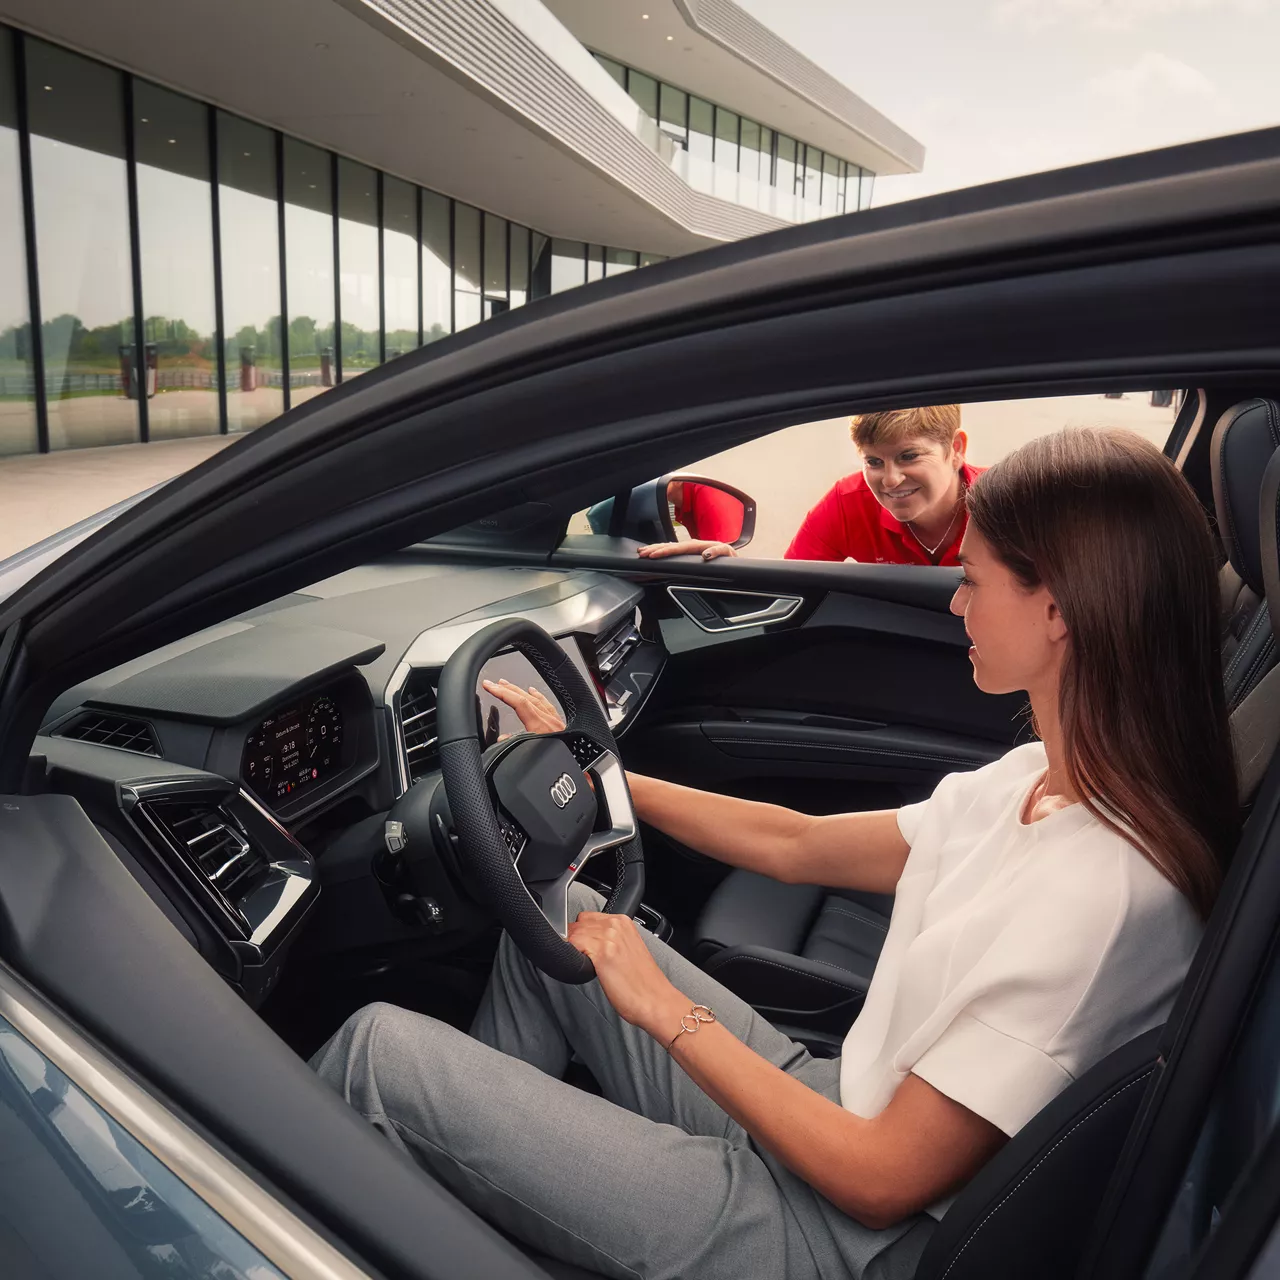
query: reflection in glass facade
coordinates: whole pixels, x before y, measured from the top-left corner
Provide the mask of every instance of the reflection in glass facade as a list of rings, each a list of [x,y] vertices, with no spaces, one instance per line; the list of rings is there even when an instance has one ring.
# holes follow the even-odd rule
[[[423,341],[429,343],[453,333],[452,308],[452,202],[446,197],[424,190],[421,194],[422,213],[421,222]]]
[[[745,175],[750,181],[796,197],[811,218],[870,208],[874,175],[851,163],[692,95],[595,52],[594,57],[658,126],[687,152],[691,181],[723,198],[733,200],[744,194],[724,174]]]
[[[331,155],[292,138],[284,139],[284,189],[289,381],[290,405],[296,405],[335,385],[338,377],[335,344],[334,229]]]
[[[39,444],[35,397],[36,393],[23,213],[17,104],[12,42],[8,29],[0,28],[0,454],[34,452]]]
[[[133,339],[134,315],[123,76],[114,70],[38,40],[25,38],[27,105],[31,140],[32,188],[39,270],[41,330],[50,448],[121,444],[139,439],[139,367]],[[148,391],[155,374],[146,369]]]
[[[454,202],[454,327],[457,332],[481,321],[481,212],[470,206]]]
[[[230,432],[248,431],[280,415],[285,408],[282,351],[282,304],[280,286],[279,203],[276,136],[269,130],[219,111],[217,118],[218,193],[226,418]]]
[[[149,398],[150,439],[211,434],[219,430],[218,387],[208,107],[144,82],[134,83],[133,118],[144,332]]]
[[[420,346],[418,294],[418,216],[416,190],[411,184],[389,176],[383,176],[383,295],[385,334],[385,357],[388,361]]]
[[[381,363],[381,284],[379,260],[379,216],[378,175],[374,170],[344,158],[338,159],[339,247],[339,302],[341,322],[341,341],[336,352],[340,379],[346,380]]]
[[[559,240],[333,154],[0,25],[0,455],[251,430],[345,379],[475,323],[570,287],[662,260],[659,256]],[[654,110],[663,110],[669,130],[684,129],[687,98],[654,81]],[[25,179],[18,84],[25,82],[30,181]],[[29,227],[34,227],[34,253],[28,262]],[[704,103],[708,132],[714,109]]]

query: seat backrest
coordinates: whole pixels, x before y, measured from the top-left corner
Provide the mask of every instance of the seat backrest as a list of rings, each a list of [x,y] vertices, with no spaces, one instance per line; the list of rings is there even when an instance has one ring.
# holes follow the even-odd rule
[[[1265,604],[1259,518],[1259,502],[1264,468],[1280,445],[1280,405],[1269,399],[1257,398],[1238,403],[1222,414],[1213,432],[1210,457],[1213,494],[1218,528],[1228,559],[1221,584],[1226,615],[1222,647],[1224,683],[1228,709],[1232,711],[1275,664],[1277,650],[1275,636]]]
[[[1251,802],[1280,739],[1280,666],[1272,665],[1262,677],[1250,686],[1230,714],[1241,800],[1245,804]],[[1262,474],[1259,508],[1261,561],[1265,597],[1263,607],[1268,611],[1272,636],[1280,636],[1280,454],[1280,450],[1273,453]]]
[[[1040,1280],[1071,1280],[1078,1268],[1089,1229],[1145,1089],[1161,1067],[1157,1049],[1162,1028],[1153,1029],[1113,1052],[1066,1089],[1018,1132],[960,1193],[929,1240],[916,1271],[914,1280],[987,1280],[993,1276],[1033,1276]]]

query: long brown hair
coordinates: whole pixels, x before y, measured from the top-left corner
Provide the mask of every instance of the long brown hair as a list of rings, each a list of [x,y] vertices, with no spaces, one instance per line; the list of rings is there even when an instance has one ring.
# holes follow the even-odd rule
[[[1060,679],[1059,714],[1068,779],[1090,813],[1133,843],[1206,918],[1241,828],[1234,761],[1220,670],[1217,564],[1205,513],[1187,482],[1154,447],[1130,431],[1074,428],[1033,440],[984,472],[966,495],[970,520],[1025,588],[1046,585],[1068,628],[1069,644]]]

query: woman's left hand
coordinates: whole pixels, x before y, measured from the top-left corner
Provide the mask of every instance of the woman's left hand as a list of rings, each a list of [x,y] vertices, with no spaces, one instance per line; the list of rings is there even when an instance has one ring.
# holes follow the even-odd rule
[[[671,1009],[678,1007],[682,1014],[689,1004],[662,971],[648,949],[634,921],[626,915],[583,911],[568,928],[567,941],[592,960],[597,976],[610,1003],[624,1020],[647,1031],[656,1026]]]

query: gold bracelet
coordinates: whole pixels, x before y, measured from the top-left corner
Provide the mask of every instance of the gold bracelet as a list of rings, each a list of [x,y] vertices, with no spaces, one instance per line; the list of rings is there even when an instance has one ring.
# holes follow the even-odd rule
[[[692,1034],[697,1031],[700,1025],[704,1023],[715,1023],[717,1020],[713,1010],[709,1007],[701,1004],[695,1004],[689,1013],[682,1016],[680,1028],[672,1038],[667,1047],[668,1054],[680,1035],[687,1032]]]

